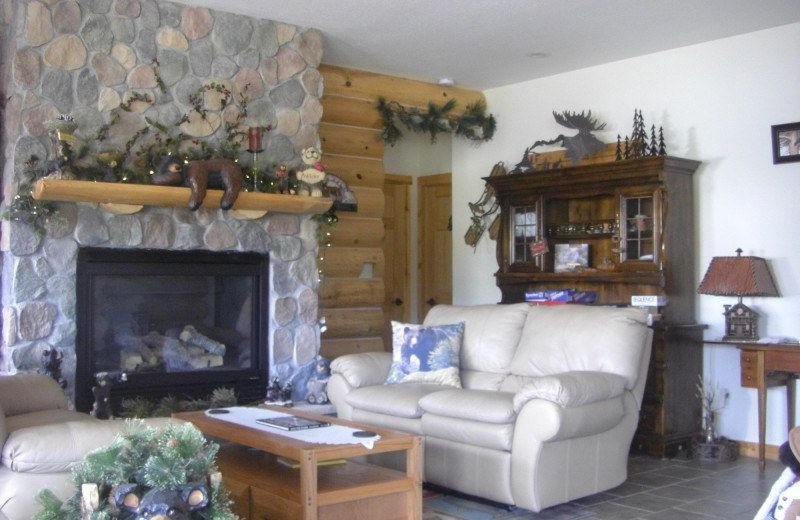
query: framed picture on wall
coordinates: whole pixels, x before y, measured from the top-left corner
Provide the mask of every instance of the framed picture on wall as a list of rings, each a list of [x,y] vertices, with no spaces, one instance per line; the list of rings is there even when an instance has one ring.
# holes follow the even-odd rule
[[[800,161],[800,122],[786,124],[774,125],[771,128],[773,155],[773,163],[775,164]]]

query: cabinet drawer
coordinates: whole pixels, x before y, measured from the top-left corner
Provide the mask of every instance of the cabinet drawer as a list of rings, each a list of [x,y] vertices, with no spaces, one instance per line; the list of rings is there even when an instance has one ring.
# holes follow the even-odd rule
[[[752,351],[741,351],[740,354],[741,380],[741,387],[757,388],[757,383],[758,372],[757,363],[757,353]]]

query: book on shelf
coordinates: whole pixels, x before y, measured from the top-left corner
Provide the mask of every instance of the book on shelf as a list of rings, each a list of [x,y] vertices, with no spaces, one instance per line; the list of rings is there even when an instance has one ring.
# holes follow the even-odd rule
[[[329,422],[297,416],[289,415],[284,416],[270,417],[261,418],[256,420],[257,423],[281,429],[290,431],[317,428],[330,426]]]
[[[526,301],[533,303],[549,305],[565,303],[595,303],[597,299],[597,291],[577,291],[573,289],[560,289],[558,290],[530,291],[526,291],[525,295]]]
[[[647,295],[631,295],[631,306],[656,307],[662,307],[667,305],[667,296]]]
[[[277,458],[278,463],[291,468],[296,469],[300,469],[300,462],[290,458],[279,456]],[[348,460],[343,458],[339,458],[335,459],[320,461],[316,462],[318,467],[327,466],[331,466],[345,464]]]

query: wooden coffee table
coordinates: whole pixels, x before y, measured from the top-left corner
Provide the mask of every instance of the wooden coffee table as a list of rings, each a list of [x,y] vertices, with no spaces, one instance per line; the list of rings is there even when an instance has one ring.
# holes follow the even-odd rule
[[[179,413],[173,416],[192,423],[207,435],[229,441],[222,444],[217,459],[217,464],[223,476],[223,482],[234,501],[234,514],[253,520],[325,520],[329,519],[368,520],[422,520],[421,473],[421,437],[405,433],[287,408],[263,406],[265,409],[328,421],[333,424],[378,432],[381,437],[371,450],[359,443],[334,445],[310,443],[261,429],[236,424],[208,416],[203,411]],[[406,451],[406,472],[349,459],[343,464],[319,465],[320,462],[397,451]],[[301,467],[294,469],[277,461],[278,456],[298,461]]]

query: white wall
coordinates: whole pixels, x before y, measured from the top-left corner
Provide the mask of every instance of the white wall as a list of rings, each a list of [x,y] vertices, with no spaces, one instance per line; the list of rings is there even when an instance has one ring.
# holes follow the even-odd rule
[[[500,297],[493,275],[496,270],[495,243],[484,237],[474,252],[462,240],[469,223],[468,202],[478,198],[493,164],[502,159],[510,168],[521,159],[524,149],[537,140],[574,132],[555,124],[551,111],[590,111],[601,122],[607,122],[607,130],[596,135],[605,142],[615,142],[618,133],[624,136],[631,132],[634,109],[641,109],[646,125],[663,126],[669,154],[703,161],[695,177],[696,201],[696,244],[687,244],[685,254],[694,256],[698,284],[712,256],[732,255],[739,246],[748,254],[767,257],[782,297],[745,299],[744,303],[762,313],[761,335],[800,335],[800,241],[796,238],[800,189],[800,163],[772,165],[770,125],[800,121],[800,70],[797,50],[800,46],[800,23],[778,28],[650,55],[496,89],[485,92],[489,110],[497,116],[497,134],[491,142],[475,147],[457,139],[453,140],[454,261],[454,303],[463,304],[498,302]],[[705,378],[730,391],[730,400],[720,419],[720,433],[732,439],[757,443],[757,407],[755,390],[739,388],[739,352],[734,347],[705,347]],[[697,296],[698,322],[708,324],[707,339],[723,336],[722,304],[736,302],[733,298]],[[769,392],[767,444],[778,445],[786,440],[785,392],[775,388]]]

